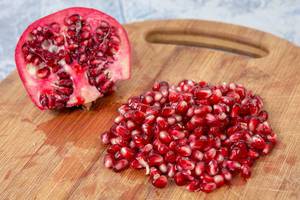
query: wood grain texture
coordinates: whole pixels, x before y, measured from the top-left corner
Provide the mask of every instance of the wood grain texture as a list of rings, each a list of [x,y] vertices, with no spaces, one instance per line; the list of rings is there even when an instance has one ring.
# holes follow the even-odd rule
[[[125,25],[132,45],[132,75],[130,80],[121,82],[116,93],[98,101],[93,111],[72,110],[60,112],[41,112],[32,104],[26,94],[18,75],[14,72],[0,84],[0,199],[190,199],[300,199],[300,99],[300,50],[290,43],[272,35],[243,27],[205,21],[177,20],[175,21],[153,21]],[[212,83],[229,82],[239,82],[263,97],[266,109],[270,112],[270,123],[279,137],[280,142],[269,156],[261,158],[254,166],[252,178],[246,183],[239,178],[235,178],[231,186],[226,186],[210,194],[188,192],[185,188],[175,186],[173,182],[165,189],[156,189],[149,182],[143,171],[127,170],[121,173],[115,173],[103,167],[102,160],[105,147],[99,142],[99,134],[110,127],[118,106],[130,96],[139,94],[148,89],[157,80],[165,80],[175,83],[183,79],[205,80]]]

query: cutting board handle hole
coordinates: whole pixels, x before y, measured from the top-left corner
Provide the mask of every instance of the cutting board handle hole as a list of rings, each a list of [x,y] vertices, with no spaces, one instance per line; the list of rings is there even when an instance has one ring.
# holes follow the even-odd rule
[[[245,56],[252,58],[261,58],[266,56],[270,53],[265,49],[258,45],[232,37],[227,36],[227,37],[218,35],[199,33],[188,33],[180,31],[164,31],[161,30],[157,31],[152,31],[146,34],[145,38],[147,42],[157,44],[180,45],[195,47],[206,48],[226,52],[240,55]]]

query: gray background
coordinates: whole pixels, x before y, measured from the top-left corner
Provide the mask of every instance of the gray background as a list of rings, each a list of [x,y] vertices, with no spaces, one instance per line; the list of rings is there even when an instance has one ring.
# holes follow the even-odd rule
[[[150,19],[163,19],[186,18],[215,20],[248,26],[272,33],[300,45],[300,0],[0,0],[0,7],[2,8],[0,14],[0,80],[6,77],[11,71],[15,69],[14,56],[14,49],[19,36],[26,27],[33,21],[41,17],[64,8],[75,6],[79,6],[92,7],[103,11],[113,16],[122,23],[129,23],[135,21],[140,21]]]

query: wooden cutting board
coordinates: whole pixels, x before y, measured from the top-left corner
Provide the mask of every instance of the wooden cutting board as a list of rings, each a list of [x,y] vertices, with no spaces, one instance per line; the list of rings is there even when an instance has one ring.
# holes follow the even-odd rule
[[[269,34],[243,27],[207,21],[177,20],[173,21],[152,21],[125,25],[132,43],[132,79],[119,83],[118,90],[112,96],[99,100],[92,111],[74,110],[59,112],[42,112],[35,107],[28,98],[16,72],[7,77],[0,85],[0,199],[148,199],[235,199],[300,199],[300,53],[300,49],[286,41]],[[238,82],[262,96],[270,116],[270,122],[278,136],[280,142],[269,156],[261,158],[254,166],[252,178],[247,183],[237,176],[230,186],[225,186],[210,194],[189,192],[183,187],[178,187],[172,182],[166,189],[156,189],[149,182],[143,171],[127,170],[121,173],[115,173],[105,168],[102,163],[103,154],[105,147],[99,142],[99,134],[108,129],[117,113],[115,109],[130,96],[139,94],[149,89],[155,80],[165,80],[175,83],[183,79],[205,80],[212,83],[229,82]]]

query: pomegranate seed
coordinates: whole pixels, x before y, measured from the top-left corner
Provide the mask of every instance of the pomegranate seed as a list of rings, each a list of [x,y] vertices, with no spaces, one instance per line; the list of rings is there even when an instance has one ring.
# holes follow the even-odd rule
[[[181,186],[186,185],[188,181],[185,175],[181,172],[177,172],[174,176],[174,180],[176,184],[176,185]]]
[[[170,150],[167,145],[163,144],[159,144],[157,148],[157,151],[162,155],[164,155]]]
[[[176,108],[176,112],[180,114],[181,114],[185,113],[188,109],[188,105],[186,101],[181,101],[177,104]]]
[[[195,174],[199,176],[200,175],[203,173],[204,173],[205,167],[205,163],[203,162],[198,162],[195,167]]]
[[[163,131],[162,130],[159,134],[159,137],[160,141],[161,141],[166,144],[169,144],[172,140],[171,136],[167,133],[169,132]]]
[[[161,113],[163,117],[168,117],[172,116],[175,112],[175,110],[170,107],[166,107],[162,109]]]
[[[146,117],[145,118],[144,124],[153,124],[155,121],[155,115],[151,114]]]
[[[141,150],[141,152],[145,153],[149,153],[153,148],[153,145],[152,144],[148,144],[144,146]]]
[[[114,160],[112,156],[110,154],[106,154],[104,158],[104,166],[107,168],[112,168],[114,164]]]
[[[189,143],[191,149],[194,150],[203,150],[207,145],[207,139],[206,139],[202,138],[204,139],[194,140],[196,141],[191,141],[190,144]]]
[[[50,69],[46,67],[42,68],[38,70],[37,71],[37,77],[41,79],[47,78],[50,74]]]
[[[223,175],[225,180],[227,181],[231,181],[232,179],[232,175],[228,170],[223,168],[222,171],[222,175]]]
[[[116,128],[116,133],[122,137],[126,137],[125,138],[130,136],[130,133],[127,128],[121,125],[118,125]]]
[[[212,94],[212,91],[208,88],[203,88],[199,89],[201,88],[197,89],[199,88],[195,89],[194,94],[196,98],[201,99],[205,99],[209,98]]]
[[[104,132],[101,136],[101,140],[103,144],[107,144],[106,145],[110,143],[110,139],[109,132]]]
[[[214,175],[216,175],[218,173],[219,169],[218,168],[218,164],[216,160],[211,160],[208,164],[208,173],[213,176]]]
[[[195,163],[192,161],[188,159],[180,158],[178,162],[178,163],[183,170],[193,170],[195,167]]]
[[[186,156],[184,157],[190,156],[192,152],[191,148],[187,145],[183,145],[185,146],[179,146],[177,149],[177,153],[182,156]]]
[[[172,130],[170,133],[174,140],[175,139],[183,139],[185,137],[185,133],[182,131],[176,130]]]
[[[242,165],[241,168],[241,176],[246,179],[250,177],[251,175],[251,171],[249,166],[247,165]]]
[[[159,188],[163,188],[167,186],[167,177],[163,175],[162,175],[157,178],[153,179],[152,183],[155,187]]]
[[[195,115],[204,116],[212,111],[212,107],[208,105],[203,105],[194,109],[194,113]]]
[[[265,121],[268,120],[268,113],[265,111],[261,111],[258,116],[261,121]]]
[[[127,147],[122,147],[120,150],[121,155],[125,158],[129,160],[131,160],[134,156],[135,154],[133,150]]]
[[[168,127],[168,123],[164,118],[160,117],[159,116],[156,120],[158,127],[162,129],[166,129]]]
[[[239,171],[241,167],[241,164],[239,162],[233,161],[228,161],[230,160],[226,161],[226,167],[231,171]]]
[[[219,120],[212,114],[208,113],[205,118],[207,123],[212,126],[218,126],[219,124]]]
[[[201,161],[203,159],[204,155],[201,151],[197,150],[193,150],[192,153],[192,158],[196,160]]]
[[[270,144],[266,144],[264,148],[263,147],[262,152],[264,155],[268,154],[271,150],[273,146]]]
[[[264,140],[261,136],[257,135],[254,135],[252,138],[251,146],[256,149],[264,149],[266,145],[266,144]]]
[[[143,164],[142,166],[139,161],[135,159],[130,163],[130,166],[135,169],[142,169],[143,168]]]
[[[250,131],[254,132],[256,130],[258,123],[259,125],[259,120],[256,118],[251,118],[249,121],[248,126]]]
[[[169,163],[168,165],[167,172],[167,176],[171,178],[174,177],[175,173],[176,173],[176,169],[174,165]]]
[[[224,185],[225,184],[224,177],[221,175],[218,175],[214,176],[214,182],[216,183],[217,187],[220,187]]]
[[[205,183],[201,184],[201,186],[200,187],[203,192],[205,192],[209,193],[216,189],[217,187],[216,183],[212,182],[208,183]]]
[[[113,165],[113,169],[115,172],[119,172],[127,168],[128,168],[129,164],[128,160],[124,159],[120,159],[122,160],[116,161],[116,162],[114,166]]]
[[[119,151],[120,151],[121,148],[118,144],[114,144],[110,146],[107,150],[107,152],[113,154]]]
[[[159,170],[163,173],[167,173],[167,165],[164,163],[159,166]]]
[[[125,118],[121,115],[119,115],[119,116],[115,118],[114,122],[117,124],[118,124],[123,121],[124,121]]]
[[[148,162],[150,166],[158,166],[162,164],[164,159],[163,158],[161,155],[157,154],[153,154],[148,157]]]
[[[161,173],[157,168],[153,167],[151,167],[150,170],[150,178],[156,178],[160,176],[161,174]]]
[[[204,158],[207,160],[211,160],[215,158],[216,154],[216,149],[214,148],[212,148],[210,149],[204,153]]]
[[[277,143],[277,135],[273,133],[271,135],[267,135],[267,138],[269,141],[270,142],[274,145]]]
[[[186,188],[190,191],[193,192],[199,191],[200,189],[200,182],[198,180],[194,180],[192,181],[188,184]]]
[[[165,158],[166,162],[170,163],[174,163],[176,160],[176,155],[173,151],[169,151],[165,154]]]
[[[257,133],[265,135],[271,134],[272,131],[267,121],[264,122],[258,125],[256,129]]]

